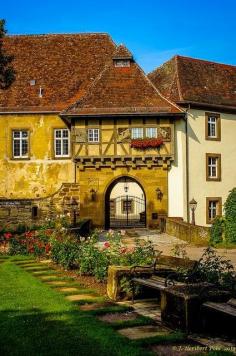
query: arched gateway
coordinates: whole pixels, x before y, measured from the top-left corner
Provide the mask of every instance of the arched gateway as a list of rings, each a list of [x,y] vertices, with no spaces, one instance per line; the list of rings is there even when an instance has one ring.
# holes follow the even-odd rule
[[[105,199],[105,222],[106,228],[118,228],[141,227],[146,227],[146,198],[145,193],[141,185],[133,178],[128,176],[124,176],[117,179],[111,183],[106,192]]]

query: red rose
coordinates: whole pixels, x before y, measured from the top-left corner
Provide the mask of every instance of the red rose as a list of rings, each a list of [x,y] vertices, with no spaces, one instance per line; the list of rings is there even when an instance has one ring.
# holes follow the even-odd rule
[[[45,247],[45,252],[48,253],[50,252],[51,248],[50,244],[46,244]]]
[[[34,236],[34,232],[33,231],[29,231],[25,233],[25,236],[28,238],[30,238]]]
[[[12,236],[13,235],[9,232],[5,233],[4,234],[5,239],[10,239]]]

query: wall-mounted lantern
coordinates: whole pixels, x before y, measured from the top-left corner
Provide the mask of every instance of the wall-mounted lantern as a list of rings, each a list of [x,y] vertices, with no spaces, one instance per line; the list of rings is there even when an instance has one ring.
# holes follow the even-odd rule
[[[156,191],[156,196],[157,200],[161,201],[163,197],[163,192],[159,189],[161,188],[157,188]]]
[[[78,204],[75,198],[71,197],[70,202],[71,210],[73,218],[73,225],[75,228],[76,224],[76,220],[77,214]]]
[[[91,189],[90,192],[91,197],[91,201],[94,201],[92,202],[96,201],[97,191],[95,189]]]
[[[191,210],[192,214],[191,224],[194,225],[195,225],[195,211],[197,207],[197,203],[194,198],[189,202],[189,206]]]
[[[124,185],[124,189],[125,193],[128,193],[129,187],[128,183],[125,179]]]

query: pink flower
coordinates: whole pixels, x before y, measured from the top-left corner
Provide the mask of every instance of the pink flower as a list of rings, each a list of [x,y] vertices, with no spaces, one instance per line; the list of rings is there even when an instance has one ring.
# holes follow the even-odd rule
[[[122,247],[120,250],[121,255],[122,254],[125,254],[127,252],[127,248],[126,247]]]
[[[109,248],[110,247],[110,243],[106,241],[104,244],[105,249],[106,248]]]

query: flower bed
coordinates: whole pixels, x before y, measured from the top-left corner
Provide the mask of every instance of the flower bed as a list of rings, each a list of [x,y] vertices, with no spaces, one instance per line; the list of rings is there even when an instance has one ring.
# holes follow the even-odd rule
[[[159,148],[164,142],[162,138],[160,137],[158,138],[154,138],[136,139],[132,139],[131,142],[131,148],[142,149],[146,149]]]
[[[61,265],[65,270],[76,269],[80,275],[93,276],[99,281],[103,281],[107,280],[108,268],[111,265],[129,266],[136,265],[142,265],[151,264],[154,253],[153,245],[149,242],[141,242],[137,240],[132,247],[128,247],[123,244],[121,238],[121,233],[110,231],[107,234],[107,241],[103,242],[99,242],[99,234],[96,232],[86,239],[79,238],[74,234],[69,233],[66,228],[57,223],[52,230],[46,226],[42,226],[36,230],[29,230],[23,233],[3,232],[0,236],[0,245],[5,246],[5,252],[11,255],[20,254],[32,254],[38,257],[50,257],[56,264]]]
[[[85,241],[79,242],[72,236],[53,236],[51,240],[51,257],[53,261],[67,268],[74,268],[78,269],[79,273],[83,275],[93,275],[98,281],[103,281],[107,279],[108,267],[112,265],[128,266],[136,264],[141,265],[151,264],[154,252],[152,244],[148,242],[141,244],[138,240],[133,247],[127,247],[122,244],[121,238],[121,234],[114,232],[109,232],[107,235],[107,241],[102,243],[98,241],[98,235],[96,232]]]

